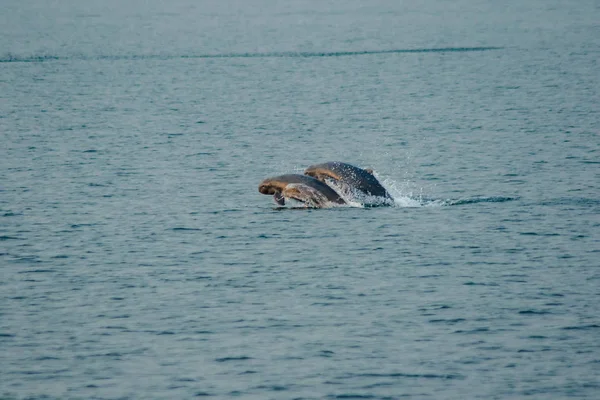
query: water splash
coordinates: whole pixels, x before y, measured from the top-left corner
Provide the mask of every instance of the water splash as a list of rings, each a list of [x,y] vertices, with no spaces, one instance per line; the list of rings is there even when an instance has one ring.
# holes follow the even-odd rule
[[[511,201],[520,199],[519,197],[501,196],[478,196],[455,199],[437,199],[429,197],[425,193],[424,188],[416,186],[414,182],[407,180],[399,182],[388,178],[382,179],[375,173],[375,175],[382,184],[394,199],[394,206],[403,208],[408,207],[433,207],[454,206],[467,205],[481,203],[495,203]]]
[[[423,188],[418,188],[411,180],[399,181],[395,181],[389,178],[382,179],[376,171],[374,171],[374,175],[380,182],[392,197],[394,201],[393,207],[424,207],[428,202],[424,197]]]

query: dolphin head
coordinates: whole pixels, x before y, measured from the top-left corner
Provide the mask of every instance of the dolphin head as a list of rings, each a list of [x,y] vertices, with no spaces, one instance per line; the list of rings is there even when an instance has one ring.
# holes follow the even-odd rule
[[[287,183],[277,179],[278,178],[268,178],[264,180],[259,184],[258,191],[263,194],[268,195],[272,195],[280,193],[286,187]]]
[[[285,205],[285,198],[282,193],[286,186],[288,182],[284,182],[276,177],[274,178],[268,178],[262,181],[259,185],[258,191],[263,194],[268,195],[273,195],[273,199],[275,203],[282,206]]]

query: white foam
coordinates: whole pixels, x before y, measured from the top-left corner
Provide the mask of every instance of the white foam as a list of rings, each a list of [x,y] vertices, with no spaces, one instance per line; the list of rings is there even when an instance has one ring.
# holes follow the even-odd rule
[[[426,206],[428,202],[423,199],[423,188],[417,188],[414,183],[408,180],[401,182],[390,179],[389,178],[381,179],[375,171],[374,175],[380,182],[392,197],[393,198],[395,207],[421,207]]]

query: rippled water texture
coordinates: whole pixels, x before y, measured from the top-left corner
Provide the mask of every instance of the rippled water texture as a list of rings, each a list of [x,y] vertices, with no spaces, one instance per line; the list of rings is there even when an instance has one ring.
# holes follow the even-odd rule
[[[600,392],[600,158],[599,7],[596,1],[374,1],[140,1],[116,2],[4,0],[0,27],[0,399],[179,399],[196,397],[266,399],[366,398],[465,399],[597,399]],[[334,159],[373,169],[395,199],[394,207],[282,208],[256,190],[265,177],[300,172],[309,165]]]

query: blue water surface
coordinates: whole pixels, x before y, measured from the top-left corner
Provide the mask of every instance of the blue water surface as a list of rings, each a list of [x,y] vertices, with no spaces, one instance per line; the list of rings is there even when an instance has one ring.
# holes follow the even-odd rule
[[[183,399],[196,397],[262,399],[517,399],[598,399],[600,393],[600,7],[597,1],[344,1],[73,1],[5,0],[0,19],[0,399]],[[269,176],[301,172],[309,165],[333,159],[372,168],[396,200],[394,207],[281,208],[256,190],[260,181]]]

